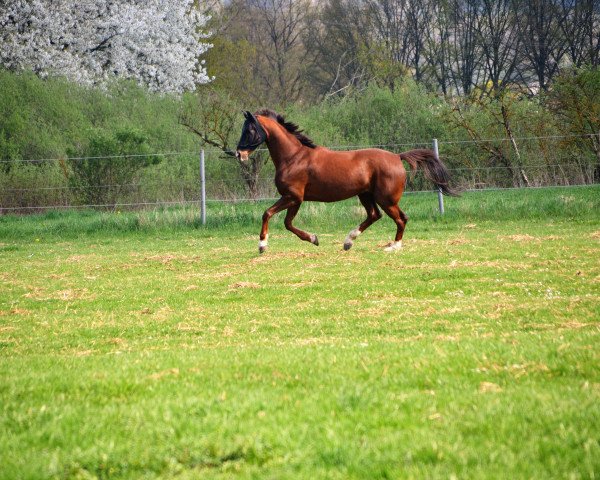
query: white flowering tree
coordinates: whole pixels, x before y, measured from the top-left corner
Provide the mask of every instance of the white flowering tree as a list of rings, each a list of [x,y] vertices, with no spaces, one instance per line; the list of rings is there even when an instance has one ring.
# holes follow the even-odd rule
[[[132,79],[154,91],[179,93],[193,88],[196,84],[209,82],[203,63],[199,58],[210,46],[202,29],[209,18],[199,11],[195,0],[110,0],[101,2],[94,0],[0,0],[0,64],[10,70],[30,69],[42,76],[52,74],[64,76],[81,84],[103,84],[115,77]]]

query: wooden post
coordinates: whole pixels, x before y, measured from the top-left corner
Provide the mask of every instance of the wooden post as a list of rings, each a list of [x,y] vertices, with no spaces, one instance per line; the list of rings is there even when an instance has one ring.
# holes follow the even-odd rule
[[[440,214],[444,214],[445,210],[444,209],[444,203],[442,191],[440,187],[438,187],[438,202]],[[434,154],[436,159],[439,160],[438,140],[434,138],[433,141],[433,146]]]

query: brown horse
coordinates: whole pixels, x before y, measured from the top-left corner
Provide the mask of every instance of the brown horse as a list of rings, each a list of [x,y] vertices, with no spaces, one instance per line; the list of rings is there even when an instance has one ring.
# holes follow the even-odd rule
[[[266,251],[268,240],[268,221],[274,214],[287,209],[284,226],[301,239],[319,245],[317,236],[298,229],[292,223],[303,201],[335,202],[357,196],[366,210],[367,219],[350,232],[344,241],[344,250],[350,249],[356,237],[381,217],[378,205],[397,225],[395,240],[384,250],[392,252],[401,248],[403,234],[408,218],[398,206],[406,184],[407,174],[401,160],[405,160],[414,172],[419,167],[423,168],[426,176],[447,195],[457,195],[449,186],[449,174],[445,166],[434,154],[432,150],[418,149],[398,154],[379,149],[368,149],[349,151],[334,151],[315,145],[295,124],[288,122],[280,115],[266,108],[255,113],[243,112],[246,118],[235,156],[242,161],[247,161],[249,154],[265,141],[276,169],[275,183],[281,198],[264,212],[259,244],[259,253]]]

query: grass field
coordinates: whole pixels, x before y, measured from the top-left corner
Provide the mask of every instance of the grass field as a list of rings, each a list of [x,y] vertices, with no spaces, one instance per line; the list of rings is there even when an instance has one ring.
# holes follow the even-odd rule
[[[191,209],[139,212],[55,212],[29,217],[0,216],[0,479],[254,478],[258,479],[521,478],[597,478],[600,474],[600,187],[469,193],[446,202],[447,215],[439,218],[434,194],[406,195],[402,205],[410,217],[403,250],[391,255],[381,251],[395,230],[386,217],[358,238],[352,251],[342,252],[343,237],[363,218],[355,201],[337,205],[305,205],[295,223],[320,236],[319,248],[301,241],[283,229],[280,218],[273,222],[268,253],[257,255],[257,233],[264,204],[210,205],[208,227],[198,227],[197,212]]]

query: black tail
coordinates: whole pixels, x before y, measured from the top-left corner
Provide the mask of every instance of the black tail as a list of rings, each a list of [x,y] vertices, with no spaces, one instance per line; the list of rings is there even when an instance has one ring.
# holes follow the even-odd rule
[[[459,196],[459,192],[449,186],[450,176],[449,172],[445,165],[436,157],[434,151],[429,149],[417,149],[406,152],[400,153],[400,158],[408,163],[413,171],[416,171],[418,167],[422,167],[427,178],[431,181],[441,190],[443,194],[451,196]]]

